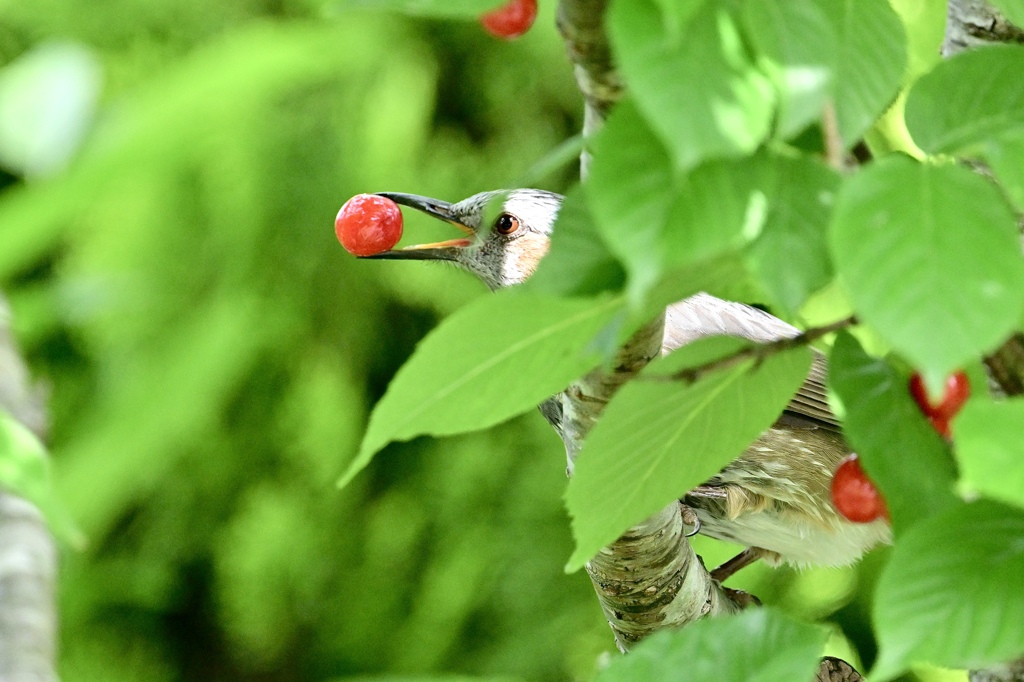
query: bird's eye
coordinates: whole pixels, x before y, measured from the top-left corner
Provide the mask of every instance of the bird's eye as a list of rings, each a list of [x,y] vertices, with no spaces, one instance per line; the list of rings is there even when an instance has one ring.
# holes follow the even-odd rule
[[[519,219],[512,215],[507,213],[503,213],[497,218],[495,225],[495,230],[502,235],[509,235],[515,232],[519,229],[520,225]]]

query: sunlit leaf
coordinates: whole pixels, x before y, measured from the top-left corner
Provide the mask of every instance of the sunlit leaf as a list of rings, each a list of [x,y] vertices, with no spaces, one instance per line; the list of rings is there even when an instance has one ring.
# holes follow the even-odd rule
[[[608,32],[616,51],[620,66],[643,113],[672,154],[676,167],[687,169],[708,158],[741,156],[753,151],[767,135],[772,121],[774,94],[769,79],[750,62],[734,19],[719,3],[694,0],[677,3],[659,3],[654,0],[612,1],[607,18]]]
[[[798,2],[775,2],[771,0],[748,0],[743,4],[742,21],[746,34],[765,59],[764,69],[772,78],[779,92],[777,135],[784,138],[790,137],[821,117],[828,96],[831,90],[838,49],[836,29],[828,14],[831,9],[825,0]]]
[[[35,48],[0,71],[0,164],[17,173],[32,176],[49,175],[63,168],[77,149],[91,123],[100,88],[101,70],[97,58],[83,46],[67,43],[52,43]]]
[[[889,157],[859,172],[844,183],[832,221],[831,246],[836,268],[860,317],[923,373],[932,386],[940,382],[946,375],[998,344],[1018,323],[1024,300],[1024,261],[1021,257],[1015,217],[1004,199],[991,183],[969,170],[951,165],[940,166],[922,165],[904,157]]]
[[[632,100],[625,100],[616,107],[594,144],[595,150],[590,174],[584,186],[591,211],[609,249],[627,266],[633,290],[643,290],[659,276],[662,268],[658,238],[664,225],[673,195],[674,174],[671,161],[664,147],[643,118]]]
[[[967,505],[958,505],[911,528],[897,544],[879,582],[874,597],[874,621],[881,648],[871,679],[890,680],[916,661],[954,668],[978,668],[1019,658],[1024,654],[1024,576],[1024,510],[986,500]]]
[[[818,5],[826,9],[835,26],[840,48],[833,92],[839,135],[847,147],[852,146],[895,99],[900,86],[907,61],[906,39],[901,21],[887,0],[844,0]]]
[[[1024,25],[1024,0],[992,0],[992,5],[1002,12],[1009,21],[1019,27]]]
[[[631,682],[641,680],[648,682],[772,682],[784,680],[812,680],[828,635],[828,630],[822,626],[800,623],[771,609],[749,609],[737,615],[703,619],[678,630],[664,630],[656,633],[632,649],[627,656],[617,658],[596,677],[597,682]]]
[[[962,482],[971,489],[998,500],[1024,507],[1024,440],[1021,436],[1024,425],[1024,398],[995,402],[979,396],[970,400],[955,421],[956,448],[962,471]]]
[[[580,299],[558,299],[508,290],[478,300],[454,314],[427,336],[390,384],[387,392],[375,408],[359,453],[339,481],[339,487],[346,484],[389,442],[409,439],[422,434],[447,435],[488,427],[527,411],[600,362],[601,356],[593,346],[594,337],[623,307],[620,298]]]
[[[624,531],[704,481],[737,456],[776,419],[807,374],[811,359],[806,348],[774,355],[757,366],[752,359],[715,372],[692,384],[664,379],[672,373],[728,354],[749,343],[732,337],[713,337],[684,347],[665,358],[651,363],[639,378],[629,383],[615,395],[586,441],[567,491],[567,507],[573,518],[573,531],[577,545],[567,567],[570,571],[579,568],[602,547],[617,539]]]
[[[749,258],[752,269],[779,307],[788,314],[793,315],[808,297],[827,283],[832,278],[832,266],[827,243],[827,228],[839,183],[838,175],[822,164],[806,157],[790,158],[776,158],[767,175],[768,212],[761,234],[750,247]]]
[[[761,153],[750,158],[709,160],[683,174],[674,172],[664,148],[631,102],[623,102],[610,118],[595,145],[595,158],[586,186],[588,202],[604,241],[626,267],[630,276],[630,290],[636,296],[644,293],[663,275],[737,250],[760,234],[769,209],[765,188],[766,178],[776,159]]]
[[[969,150],[984,142],[996,140],[1000,135],[1024,128],[1024,89],[1007,85],[1015,82],[1024,70],[1024,45],[994,45],[963,52],[941,63],[917,81],[908,96],[906,106],[907,127],[919,147],[928,153],[951,153]]]
[[[1018,212],[1024,212],[1024,158],[1024,125],[1021,128],[1003,133],[996,139],[986,142],[982,154],[985,160],[990,166],[998,181],[1001,188],[1006,194]]]

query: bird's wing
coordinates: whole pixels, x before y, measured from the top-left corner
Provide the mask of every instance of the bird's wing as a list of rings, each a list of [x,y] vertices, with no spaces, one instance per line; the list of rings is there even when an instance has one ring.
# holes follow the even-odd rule
[[[808,376],[788,405],[777,423],[797,428],[811,426],[823,428],[837,432],[841,431],[841,424],[829,405],[827,395],[827,361],[824,355],[815,349],[813,362]],[[811,420],[809,424],[803,424],[807,419]]]
[[[765,343],[795,336],[801,333],[798,329],[764,311],[739,303],[725,301],[707,294],[701,293],[667,307],[662,353],[665,354],[700,338],[717,335],[736,336],[760,343]],[[834,431],[840,431],[840,423],[828,405],[826,384],[827,378],[827,362],[823,354],[815,350],[812,367],[807,378],[787,407],[777,423],[794,428],[823,428]]]

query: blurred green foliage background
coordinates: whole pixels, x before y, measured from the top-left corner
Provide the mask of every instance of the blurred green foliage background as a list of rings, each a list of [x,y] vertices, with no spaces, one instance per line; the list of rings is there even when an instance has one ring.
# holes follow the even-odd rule
[[[561,498],[565,480],[562,445],[537,413],[473,436],[393,445],[351,487],[338,492],[333,483],[359,442],[369,409],[415,344],[445,314],[486,291],[467,274],[424,263],[359,262],[341,250],[332,232],[332,218],[347,197],[363,191],[407,191],[455,200],[479,191],[512,185],[538,160],[580,129],[582,104],[554,24],[554,2],[542,2],[537,27],[517,43],[496,42],[473,23],[441,22],[336,8],[305,0],[35,0],[0,3],[0,141],[8,166],[0,193],[0,283],[14,310],[16,331],[36,374],[49,388],[58,493],[90,541],[82,552],[65,548],[62,568],[60,670],[65,682],[116,680],[331,680],[355,675],[443,673],[556,680],[587,678],[612,642],[586,575],[561,572],[572,547]],[[814,618],[838,611],[843,627],[870,657],[870,637],[854,595],[857,571],[773,572],[757,566],[736,583]],[[5,114],[34,102],[64,114],[63,137],[36,140],[14,125],[4,133]],[[406,243],[458,236],[425,218],[409,215]],[[543,181],[547,189],[564,190],[577,172],[572,165]],[[736,549],[700,542],[709,566]],[[54,84],[65,99],[50,100],[36,91]],[[50,55],[38,72],[22,67],[40,54]],[[71,76],[46,80],[47,67]]]

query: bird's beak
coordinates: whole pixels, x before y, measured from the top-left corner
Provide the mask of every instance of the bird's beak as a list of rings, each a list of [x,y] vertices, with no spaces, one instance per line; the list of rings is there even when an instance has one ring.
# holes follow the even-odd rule
[[[456,226],[470,237],[425,244],[410,246],[400,249],[381,252],[364,258],[379,259],[440,260],[457,261],[462,250],[472,244],[475,230],[459,221],[454,213],[452,204],[432,198],[403,193],[381,192],[376,195],[387,198],[398,204],[411,207]]]

